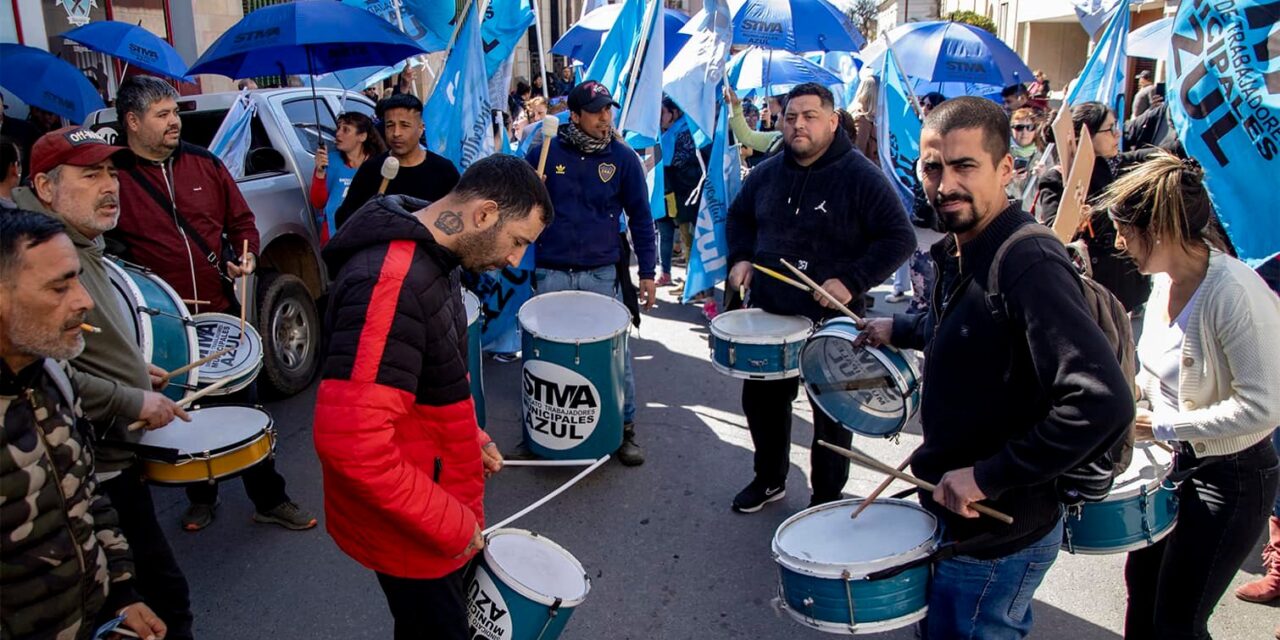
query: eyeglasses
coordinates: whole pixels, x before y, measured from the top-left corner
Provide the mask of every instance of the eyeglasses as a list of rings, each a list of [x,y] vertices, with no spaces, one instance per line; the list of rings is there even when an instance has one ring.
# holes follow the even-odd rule
[[[1036,127],[1032,124],[1016,124],[1011,126],[1011,130],[1020,132],[1025,131],[1034,131]]]

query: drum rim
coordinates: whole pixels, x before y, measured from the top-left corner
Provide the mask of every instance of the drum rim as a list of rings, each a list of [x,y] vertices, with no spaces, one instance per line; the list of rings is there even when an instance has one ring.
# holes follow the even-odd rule
[[[127,294],[131,299],[129,306],[129,312],[132,317],[135,328],[135,340],[139,343],[143,342],[144,329],[149,337],[150,326],[149,322],[144,326],[137,310],[138,306],[145,304],[145,299],[136,284],[123,268],[110,259],[103,259],[104,267],[108,272],[108,280],[112,287],[122,294]],[[127,291],[120,291],[122,287]],[[139,344],[140,351],[143,345]],[[149,362],[149,356],[145,357]]]
[[[583,344],[601,342],[614,339],[626,333],[631,321],[631,313],[623,303],[612,297],[588,291],[570,290],[564,290],[537,294],[521,305],[517,315],[517,321],[521,330],[534,338],[558,344]],[[527,327],[525,316],[526,309],[531,309],[535,300],[544,299],[537,304],[544,304],[547,298],[557,296],[594,296],[607,301],[621,310],[626,321],[614,332],[594,337],[567,339],[546,335]]]
[[[729,377],[747,380],[774,380],[800,377],[799,368],[789,368],[779,372],[759,373],[748,373],[740,369],[735,369],[722,364],[712,357],[711,363],[714,369],[718,372]]]
[[[247,404],[219,404],[201,407],[197,405],[188,411],[193,412],[221,408],[242,408],[251,409],[261,413],[267,418],[267,423],[260,429],[253,432],[250,436],[243,439],[216,449],[208,449],[209,459],[229,454],[251,445],[259,440],[269,432],[274,432],[274,420],[271,414],[259,406]],[[136,446],[143,450],[138,453],[139,458],[151,462],[165,464],[176,464],[183,461],[192,461],[205,459],[204,455],[193,455],[174,448],[150,444],[146,444],[139,440]],[[152,451],[177,452],[173,455],[174,460],[169,460],[146,456],[146,450]]]
[[[489,549],[488,540],[497,535],[516,535],[537,540],[541,544],[547,544],[567,558],[582,576],[584,585],[582,594],[574,599],[559,599],[561,608],[572,608],[582,603],[590,592],[591,582],[589,577],[578,559],[564,547],[544,536],[532,531],[518,528],[501,528],[485,533],[486,547],[483,553],[485,568],[494,574],[507,586],[526,598],[548,607],[556,605],[557,599],[534,591],[510,575],[496,560]]]
[[[1173,455],[1168,453],[1169,459],[1163,466],[1163,471],[1158,477],[1143,483],[1135,483],[1119,491],[1113,490],[1109,492],[1107,498],[1099,502],[1107,502],[1131,499],[1140,496],[1144,487],[1149,495],[1159,490],[1172,471],[1173,467]],[[1157,456],[1164,452],[1154,442],[1135,442],[1134,447],[1134,457],[1129,464],[1132,466],[1140,447],[1143,451],[1155,451]]]
[[[870,622],[847,624],[811,618],[803,613],[794,609],[787,602],[780,583],[778,600],[779,606],[794,620],[809,628],[824,632],[845,635],[857,635],[877,633],[881,633],[902,628],[920,621],[927,617],[928,609],[927,603],[917,611],[895,618]]]
[[[250,381],[256,378],[262,369],[265,349],[260,333],[253,327],[252,323],[246,322],[243,328],[245,334],[254,336],[257,341],[258,351],[257,357],[251,361],[247,361],[236,370],[231,370],[222,374],[216,374],[206,371],[204,365],[198,368],[210,384],[225,378],[236,378],[246,375],[250,376]],[[219,312],[203,312],[191,316],[193,327],[200,325],[202,320],[207,320],[206,324],[214,322],[239,326],[239,317]],[[199,353],[198,334],[197,332],[197,359],[205,357]],[[215,393],[210,395],[224,395],[235,392],[231,390],[221,394]]]
[[[764,345],[786,345],[805,341],[814,334],[814,323],[809,319],[803,316],[790,316],[779,314],[772,314],[760,309],[738,309],[719,314],[709,323],[709,330],[712,336],[725,341],[737,344]],[[784,336],[743,336],[727,334],[717,328],[717,323],[723,318],[732,316],[732,314],[763,314],[788,318],[796,318],[801,319],[808,323],[808,329],[801,331],[797,331]]]
[[[820,399],[821,394],[816,395],[809,392],[807,385],[812,384],[804,375],[805,355],[813,339],[821,337],[845,339],[852,342],[843,332],[826,326],[814,332],[801,350],[799,360],[800,375],[806,387],[806,393],[826,416],[850,431],[871,437],[889,437],[902,431],[918,409],[920,389],[920,374],[913,360],[899,350],[887,345],[880,347],[865,345],[859,348],[866,349],[888,372],[905,402],[903,412],[894,428],[884,433],[875,433],[853,428],[832,413]],[[917,384],[915,389],[911,389],[902,372],[882,349],[888,349],[898,353],[915,378]],[[842,320],[853,327],[853,322],[845,317],[832,320]]]
[[[468,327],[480,320],[483,315],[483,306],[479,297],[473,292],[466,289],[461,289],[461,296],[464,307],[464,313],[467,317],[466,320]],[[475,304],[474,308],[476,311],[475,318],[471,317],[470,310],[473,308],[467,305],[468,298],[475,300]]]
[[[117,257],[118,266],[128,277],[131,272],[136,272],[161,290],[177,309],[176,315],[182,322],[188,345],[188,363],[197,361],[200,357],[197,337],[195,333],[192,317],[182,299],[169,284],[148,268],[125,261]],[[154,353],[155,333],[150,314],[139,314],[139,319],[144,320],[146,344],[142,347],[145,359],[149,364]],[[181,374],[185,379],[181,383],[193,386],[199,385],[199,367]],[[145,296],[135,280],[130,275],[129,280],[138,290],[145,303]]]
[[[872,572],[893,567],[928,556],[936,547],[937,517],[919,504],[902,499],[892,498],[879,498],[876,502],[907,507],[926,515],[934,524],[934,530],[926,539],[911,548],[890,556],[869,561],[845,564],[824,564],[799,558],[781,547],[778,537],[785,529],[804,517],[818,512],[840,508],[854,507],[863,502],[863,498],[851,498],[827,503],[806,509],[789,517],[779,525],[771,542],[771,548],[775,562],[787,570],[804,575],[824,579],[841,579],[845,570],[849,570],[851,578],[862,578]]]

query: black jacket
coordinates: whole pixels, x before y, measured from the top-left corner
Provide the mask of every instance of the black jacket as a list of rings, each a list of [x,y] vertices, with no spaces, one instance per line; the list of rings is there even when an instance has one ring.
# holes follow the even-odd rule
[[[915,234],[899,198],[881,170],[854,149],[846,135],[839,130],[827,152],[807,168],[796,164],[789,149],[763,162],[749,173],[741,190],[729,208],[726,232],[730,266],[744,259],[790,275],[779,260],[786,259],[819,284],[837,277],[854,296],[849,306],[856,312],[862,308],[862,294],[888,277],[910,257],[916,246]],[[751,296],[754,305],[772,313],[806,316],[815,321],[837,313],[822,307],[809,294],[758,273],[752,276]]]
[[[988,271],[997,249],[1018,227],[1036,222],[1014,205],[1009,207],[957,255],[954,235],[949,235],[931,248],[939,273],[928,314],[894,315],[893,345],[926,350],[922,407],[923,443],[912,458],[912,469],[919,478],[936,483],[948,471],[972,466],[989,505],[1013,517],[1014,523],[1008,526],[989,518],[965,519],[934,503],[928,493],[921,496],[922,503],[945,522],[948,539],[964,541],[962,553],[988,559],[1013,553],[1049,533],[1061,515],[1053,480],[1117,440],[1134,418],[1134,401],[1127,381],[1108,341],[1087,310],[1080,283],[1061,244],[1049,239],[1024,240],[1008,252],[1001,268],[1000,288],[1010,317],[1007,323],[996,323],[986,297]]]
[[[412,167],[401,167],[395,179],[390,181],[384,195],[405,195],[415,199],[433,201],[441,199],[451,191],[460,179],[460,174],[450,160],[426,150],[423,162]],[[335,223],[340,229],[354,213],[376,196],[382,180],[381,169],[390,152],[385,152],[367,160],[358,168],[345,197],[335,214]]]

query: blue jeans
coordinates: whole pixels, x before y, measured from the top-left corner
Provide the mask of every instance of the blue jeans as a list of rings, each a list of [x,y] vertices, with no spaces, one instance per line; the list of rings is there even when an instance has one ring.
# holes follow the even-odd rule
[[[1058,524],[1044,537],[1019,551],[993,560],[983,560],[966,556],[958,556],[936,563],[930,588],[928,613],[923,625],[924,640],[993,640],[1020,639],[1029,635],[1032,625],[1032,601],[1036,590],[1056,559],[1063,536],[1063,526],[1060,519]]]
[[[535,295],[559,291],[585,291],[609,296],[621,301],[621,291],[618,285],[616,267],[611,265],[590,270],[578,271],[564,271],[539,268],[535,269]],[[635,382],[629,340],[624,353],[625,366],[623,422],[628,425],[634,421],[635,411]]]
[[[913,291],[911,279],[911,260],[907,260],[893,273],[893,292],[896,294],[910,293]]]
[[[675,219],[665,216],[656,220],[655,223],[659,237],[659,261],[661,273],[671,275],[674,240],[676,229]]]

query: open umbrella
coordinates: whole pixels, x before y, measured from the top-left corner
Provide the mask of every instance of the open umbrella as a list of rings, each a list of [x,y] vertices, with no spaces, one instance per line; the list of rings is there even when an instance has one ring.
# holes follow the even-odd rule
[[[186,81],[187,66],[178,53],[170,44],[141,26],[115,21],[93,21],[62,34],[63,38],[76,42],[90,49],[111,56],[131,65],[155,74]]]
[[[1173,17],[1165,17],[1142,26],[1129,33],[1126,47],[1127,55],[1162,60],[1166,58],[1172,36]]]
[[[967,24],[943,21],[903,24],[887,33],[887,41],[892,44],[896,58],[904,74],[910,78],[928,82],[1004,86],[1030,81],[1033,77],[1031,71],[1017,54],[990,32]],[[886,38],[880,38],[862,53],[865,64],[878,69],[882,63]]]
[[[752,47],[738,53],[731,58],[727,67],[727,78],[733,88],[741,94],[757,89],[763,89],[763,95],[776,95],[786,92],[781,88],[811,82],[826,86],[842,84],[842,80],[826,69],[796,54],[786,51],[777,51]]]
[[[866,40],[840,8],[827,0],[729,0],[733,33],[733,44],[750,45],[799,53],[810,51],[858,51],[866,44]]]
[[[589,66],[609,29],[613,26],[623,5],[618,3],[603,6],[591,11],[569,29],[551,48],[550,52],[583,62],[584,66]],[[691,36],[681,33],[681,28],[688,22],[689,16],[681,11],[670,9],[664,9],[664,66],[670,62]]]
[[[105,106],[100,95],[78,68],[46,51],[16,44],[0,43],[0,85],[28,104],[66,118],[76,124],[83,123],[88,114]]]

